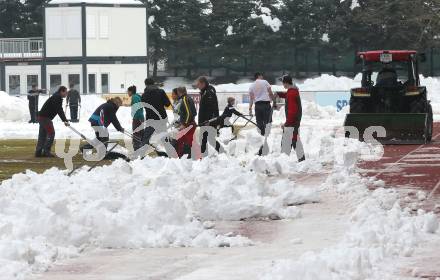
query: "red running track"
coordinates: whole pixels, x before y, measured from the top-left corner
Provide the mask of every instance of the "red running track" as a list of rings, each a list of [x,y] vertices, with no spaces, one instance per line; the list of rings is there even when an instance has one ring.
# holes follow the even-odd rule
[[[440,214],[440,123],[435,123],[434,128],[433,142],[425,145],[392,145],[384,146],[384,155],[382,159],[376,162],[364,162],[359,165],[363,170],[362,174],[366,176],[372,176],[384,181],[386,187],[396,187],[407,193],[409,198],[405,202],[412,203],[418,203],[418,206],[428,211],[433,211]],[[417,196],[418,191],[424,191],[427,197],[424,200]]]

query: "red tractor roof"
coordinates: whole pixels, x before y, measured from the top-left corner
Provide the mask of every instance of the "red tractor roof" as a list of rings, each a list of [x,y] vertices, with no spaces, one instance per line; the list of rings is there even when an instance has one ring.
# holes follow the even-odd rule
[[[392,60],[395,61],[407,61],[410,59],[410,55],[416,55],[418,51],[410,50],[380,50],[376,51],[372,51],[360,52],[358,54],[359,58],[362,54],[363,60],[368,61],[375,62],[379,62],[381,61],[380,56],[381,58],[381,54],[387,53],[392,55]]]

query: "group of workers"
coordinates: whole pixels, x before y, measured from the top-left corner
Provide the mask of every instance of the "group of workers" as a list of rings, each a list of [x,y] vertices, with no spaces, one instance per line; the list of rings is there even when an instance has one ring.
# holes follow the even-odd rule
[[[134,151],[150,145],[150,141],[153,135],[165,132],[172,126],[178,131],[175,139],[166,139],[175,147],[178,157],[191,156],[196,128],[200,127],[201,142],[200,151],[202,155],[206,155],[208,143],[214,147],[217,152],[223,152],[222,146],[218,141],[208,138],[213,130],[217,133],[220,128],[231,126],[229,119],[234,115],[248,119],[234,108],[235,98],[229,97],[227,106],[220,115],[216,90],[209,82],[207,78],[202,76],[196,79],[195,85],[200,91],[200,99],[198,112],[195,103],[185,87],[180,87],[173,89],[170,100],[164,90],[157,85],[153,79],[149,78],[145,80],[145,89],[142,95],[137,92],[136,86],[129,87],[127,93],[131,98],[132,132]],[[298,89],[293,82],[292,77],[285,75],[281,80],[287,92],[273,94],[270,84],[266,81],[261,73],[256,73],[254,82],[249,89],[250,100],[249,113],[252,119],[255,106],[256,124],[261,135],[267,137],[270,132],[273,110],[277,109],[276,98],[285,98],[286,120],[282,127],[285,132],[283,136],[283,142],[287,136],[289,145],[288,149],[283,148],[283,152],[290,153],[291,149],[295,149],[299,161],[305,160],[304,151],[298,135],[302,114],[301,100]],[[52,121],[57,114],[66,126],[70,126],[62,107],[63,98],[78,99],[79,95],[63,86],[44,103],[36,119],[40,125],[38,140],[35,157],[53,157],[51,150],[55,135],[55,131]],[[109,140],[108,128],[111,123],[119,132],[127,134],[117,118],[117,110],[124,104],[120,97],[114,97],[98,107],[88,120],[95,131],[96,138],[102,143],[106,145]],[[174,115],[174,122],[169,124],[166,109],[172,107]],[[264,144],[258,154],[264,156]],[[68,96],[73,92],[74,96]],[[75,116],[71,111],[71,116]]]

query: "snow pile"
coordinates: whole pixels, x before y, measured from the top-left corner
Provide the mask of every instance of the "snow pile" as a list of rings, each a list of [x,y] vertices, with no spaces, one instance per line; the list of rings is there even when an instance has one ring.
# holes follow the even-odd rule
[[[115,4],[134,5],[142,5],[142,2],[137,0],[53,0],[48,3],[50,4],[68,4],[83,3],[102,4]]]
[[[354,79],[346,77],[337,77],[332,75],[324,74],[315,78],[306,79],[303,83],[297,84],[301,91],[342,91],[348,91],[352,88],[359,87],[360,85],[360,80],[357,78]]]
[[[27,121],[30,119],[28,106],[27,101],[23,98],[13,97],[2,91],[0,91],[0,115],[2,121]]]
[[[360,81],[361,77],[358,76],[354,79],[346,77],[338,77],[326,74],[324,74],[318,77],[306,79],[304,82],[297,83],[297,85],[301,91],[348,91],[352,88],[360,86]],[[232,83],[228,84],[215,85],[217,92],[248,92],[251,82],[246,82],[242,83],[236,84]],[[273,91],[285,91],[285,89],[280,85],[272,85]]]
[[[440,78],[425,77],[421,76],[420,77],[420,82],[422,86],[426,86],[428,91],[428,97],[432,102],[436,103],[440,103]]]
[[[300,218],[301,211],[293,205],[319,201],[315,190],[299,188],[286,179],[272,183],[266,175],[264,164],[220,156],[201,161],[179,160],[158,158],[128,163],[119,160],[110,166],[96,169],[90,173],[83,171],[69,178],[65,172],[53,168],[40,175],[29,171],[25,174],[18,174],[1,184],[0,203],[0,274],[8,279],[19,278],[29,272],[45,270],[55,260],[78,255],[84,248],[134,248],[180,246],[212,247],[219,246],[240,246],[252,244],[250,240],[241,236],[229,237],[217,234],[215,230],[204,227],[203,221],[238,220],[249,218]]]
[[[438,219],[434,214],[421,211],[415,216],[411,214],[409,209],[401,209],[397,191],[392,189],[378,189],[369,194],[365,184],[372,180],[362,178],[358,175],[341,170],[332,174],[328,179],[325,187],[346,195],[353,201],[353,205],[358,204],[351,218],[352,226],[338,245],[325,249],[318,253],[310,252],[306,253],[297,260],[281,260],[274,262],[262,278],[274,280],[289,279],[313,280],[326,279],[391,279],[389,268],[385,265],[394,258],[411,256],[418,245],[431,234],[438,230]]]
[[[275,17],[272,16],[272,13],[270,9],[266,7],[261,6],[259,9],[259,14],[254,14],[256,13],[251,14],[251,19],[261,18],[262,22],[267,26],[271,28],[273,32],[277,32],[279,31],[282,24],[281,20],[279,18]]]
[[[234,33],[234,29],[233,26],[229,25],[226,30],[226,34],[229,36],[236,34]]]

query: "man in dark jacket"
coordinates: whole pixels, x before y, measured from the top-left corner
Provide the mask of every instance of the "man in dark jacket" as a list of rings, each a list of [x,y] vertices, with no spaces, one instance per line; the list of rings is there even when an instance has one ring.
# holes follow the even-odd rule
[[[204,125],[211,120],[219,117],[219,110],[218,101],[215,88],[210,85],[206,77],[199,77],[196,81],[196,86],[200,91],[200,103],[199,108],[198,121],[199,125]],[[201,151],[204,155],[207,149],[208,136],[208,132],[204,131],[202,135]],[[218,153],[221,147],[220,143],[216,140],[215,148]],[[215,124],[209,125],[215,127]]]
[[[154,127],[150,126],[145,128],[144,133],[144,140],[143,138],[144,145],[150,143],[151,136],[156,132],[163,132],[166,131],[167,117],[166,108],[171,106],[171,103],[169,99],[164,90],[157,87],[154,80],[148,77],[145,81],[146,88],[145,89],[141,101],[149,106],[145,108],[146,115],[145,116],[146,121],[149,122],[154,121]],[[161,131],[156,131],[156,129],[160,130]]]
[[[67,104],[70,108],[70,112],[71,122],[79,122],[78,115],[78,110],[81,105],[81,97],[79,91],[78,91],[74,88],[74,84],[70,84],[70,89],[67,96],[66,101]]]
[[[62,106],[63,100],[67,95],[67,87],[61,86],[56,93],[53,94],[44,104],[38,115],[39,129],[39,133],[38,140],[36,148],[35,157],[55,157],[51,153],[51,148],[53,144],[55,137],[55,132],[53,124],[53,120],[57,114],[67,127],[70,125],[64,113]]]
[[[27,98],[29,102],[29,105],[30,119],[29,123],[37,123],[38,108],[39,100],[39,95],[44,91],[37,89],[37,85],[33,84],[32,87],[32,88],[28,93]]]

